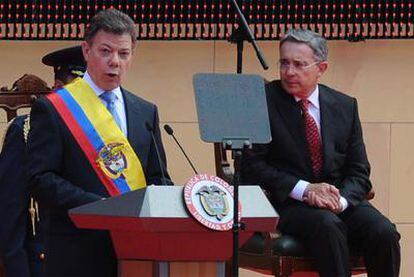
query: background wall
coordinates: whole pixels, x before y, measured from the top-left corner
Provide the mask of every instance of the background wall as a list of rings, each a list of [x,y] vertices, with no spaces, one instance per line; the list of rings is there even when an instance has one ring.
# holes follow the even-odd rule
[[[351,42],[336,41],[329,42],[330,52],[329,56],[330,66],[322,82],[357,98],[369,157],[372,167],[372,178],[376,193],[373,203],[396,224],[402,236],[402,267],[401,276],[414,276],[414,266],[409,262],[414,255],[414,207],[410,200],[414,192],[414,148],[411,144],[414,140],[414,89],[412,84],[414,57],[414,40]],[[185,147],[200,172],[214,173],[213,147],[200,140],[192,84],[192,75],[201,72],[235,72],[236,64],[235,46],[224,42],[149,42],[139,42],[129,75],[125,83],[125,87],[158,105],[160,112],[161,124],[169,123],[174,129],[176,135]],[[11,86],[16,79],[25,73],[33,73],[52,84],[53,69],[40,63],[42,56],[53,50],[75,44],[77,42],[22,42],[0,41],[0,86]],[[251,47],[245,45],[244,72],[259,74],[268,79],[278,78],[276,63],[278,57],[277,42],[261,42],[260,44],[271,68],[266,72],[262,70]],[[192,171],[171,139],[163,133],[164,144],[167,152],[169,171],[174,181],[182,185],[192,175]],[[0,136],[6,127],[5,113],[0,111]],[[242,270],[242,276],[262,276],[248,271]]]

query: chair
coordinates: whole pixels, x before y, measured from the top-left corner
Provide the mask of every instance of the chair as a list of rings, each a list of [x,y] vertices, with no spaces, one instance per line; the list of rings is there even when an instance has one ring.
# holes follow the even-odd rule
[[[270,274],[279,277],[287,277],[296,272],[313,272],[317,271],[313,258],[309,256],[303,244],[292,236],[282,234],[275,229],[275,232],[255,233],[251,239],[242,246],[239,252],[240,261],[240,267],[266,274]],[[227,152],[220,143],[215,143],[214,146],[216,173],[217,176],[231,183],[233,175],[233,171],[227,156]],[[362,255],[358,253],[351,253],[350,263],[353,274],[358,274],[365,273],[366,271]],[[375,194],[372,190],[367,196],[368,200],[372,199]]]
[[[21,109],[22,108],[30,108],[36,97],[37,94],[29,94],[25,92],[5,91],[0,93],[0,108],[6,110],[7,120],[9,122],[14,118],[17,116],[17,110]]]
[[[17,116],[17,110],[23,108],[27,108],[31,107],[34,101],[38,96],[49,93],[51,90],[47,85],[45,81],[35,75],[29,74],[24,74],[18,79],[14,82],[11,89],[3,86],[0,90],[0,108],[5,110],[7,115],[7,121],[10,122],[13,118]]]

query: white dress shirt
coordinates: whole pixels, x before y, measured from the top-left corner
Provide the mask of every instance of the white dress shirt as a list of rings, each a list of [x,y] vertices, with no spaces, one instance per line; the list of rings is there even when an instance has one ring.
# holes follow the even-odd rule
[[[114,93],[116,97],[115,106],[116,113],[117,113],[121,121],[120,124],[120,128],[126,137],[127,135],[127,128],[126,113],[123,96],[120,87],[117,87],[110,92]],[[88,73],[87,71],[86,71],[83,77],[83,78],[90,86],[94,92],[105,106],[106,108],[107,104],[100,96],[100,95],[104,93],[105,91],[97,86],[93,81],[91,77]]]
[[[308,98],[309,104],[308,110],[310,115],[312,116],[316,123],[319,133],[321,139],[322,141],[321,131],[320,120],[320,116],[319,93],[319,89],[317,85],[315,89]],[[294,199],[301,201],[303,201],[303,194],[307,187],[310,183],[305,180],[299,180],[294,187],[290,193],[289,196]],[[340,201],[342,205],[342,212],[348,207],[348,201],[344,197],[340,196]],[[295,99],[298,103],[301,99],[295,96]]]

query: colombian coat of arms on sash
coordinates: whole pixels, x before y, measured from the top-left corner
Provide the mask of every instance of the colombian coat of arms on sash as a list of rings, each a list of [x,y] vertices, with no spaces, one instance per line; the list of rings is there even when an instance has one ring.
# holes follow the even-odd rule
[[[113,179],[116,179],[120,177],[124,170],[127,166],[127,161],[125,156],[123,153],[124,144],[120,143],[111,143],[102,147],[98,154],[99,156],[97,161],[101,168],[107,176]]]

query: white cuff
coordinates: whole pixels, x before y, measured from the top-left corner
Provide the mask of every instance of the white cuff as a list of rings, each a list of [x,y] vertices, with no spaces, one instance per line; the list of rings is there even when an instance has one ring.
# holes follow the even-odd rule
[[[342,212],[347,208],[349,204],[348,203],[348,202],[345,198],[341,196],[340,198],[340,202],[342,206]]]
[[[296,184],[294,188],[292,190],[289,195],[290,197],[296,200],[303,201],[303,195],[305,190],[310,183],[306,181],[302,180],[299,180]]]

